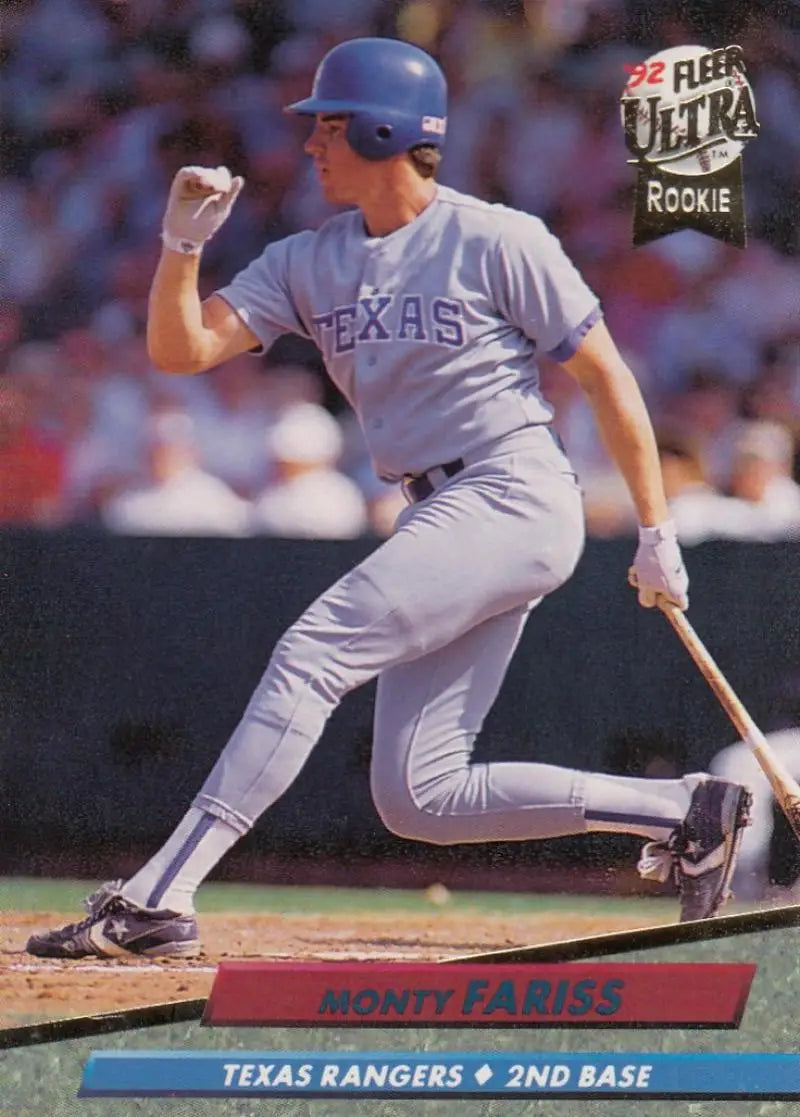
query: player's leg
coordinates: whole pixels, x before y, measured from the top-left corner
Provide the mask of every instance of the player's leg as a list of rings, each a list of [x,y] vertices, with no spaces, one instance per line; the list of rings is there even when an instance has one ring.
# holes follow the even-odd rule
[[[439,844],[545,838],[594,831],[629,833],[649,838],[640,861],[641,874],[663,880],[672,872],[680,888],[682,920],[712,916],[726,900],[750,795],[738,782],[711,779],[702,772],[679,779],[647,779],[599,774],[534,762],[471,763],[474,741],[495,698],[524,624],[526,609],[519,608],[487,620],[447,646],[386,671],[378,682],[371,785],[376,806],[386,826],[403,837]]]
[[[666,780],[604,775],[533,761],[472,763],[473,744],[495,699],[525,623],[529,607],[524,606],[483,622],[445,647],[383,672],[378,682],[371,777],[374,802],[387,828],[403,836],[439,844],[544,838],[602,830],[630,833],[657,840],[667,839],[686,815],[697,778]]]
[[[88,899],[89,915],[81,923],[29,938],[27,950],[45,956],[115,955],[130,952],[156,954],[197,950],[198,939],[193,900],[195,891],[227,851],[248,831],[256,819],[286,791],[302,768],[334,707],[345,693],[371,678],[396,657],[413,653],[413,633],[395,603],[383,591],[382,565],[394,566],[392,538],[322,595],[289,629],[275,647],[266,670],[239,723],[190,808],[163,845],[128,882],[116,881]]]
[[[79,924],[30,938],[26,949],[36,955],[77,957],[90,954],[191,952],[199,947],[193,900],[195,891],[227,851],[249,830],[257,818],[285,792],[303,767],[330,714],[345,693],[376,675],[386,663],[413,652],[414,633],[399,609],[384,591],[383,565],[394,566],[395,536],[329,589],[289,629],[275,647],[266,670],[239,723],[190,808],[163,844],[130,880],[113,882],[88,898],[89,917]]]

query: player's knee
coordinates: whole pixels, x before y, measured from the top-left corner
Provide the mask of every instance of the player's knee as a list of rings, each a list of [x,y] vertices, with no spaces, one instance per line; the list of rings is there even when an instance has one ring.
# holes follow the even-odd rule
[[[310,687],[329,704],[336,704],[349,690],[353,689],[363,681],[360,677],[348,671],[338,652],[338,645],[335,641],[327,640],[317,631],[306,626],[302,618],[285,632],[273,650],[266,677],[277,681],[281,689],[291,694]]]
[[[460,840],[449,836],[444,827],[442,819],[416,807],[397,809],[394,804],[388,811],[379,809],[378,813],[387,829],[396,836],[407,840],[445,846]]]
[[[406,786],[394,787],[378,786],[373,783],[372,792],[373,800],[378,814],[385,827],[396,836],[406,839],[439,845],[447,845],[463,839],[450,835],[447,816],[435,812],[429,805],[415,797]]]

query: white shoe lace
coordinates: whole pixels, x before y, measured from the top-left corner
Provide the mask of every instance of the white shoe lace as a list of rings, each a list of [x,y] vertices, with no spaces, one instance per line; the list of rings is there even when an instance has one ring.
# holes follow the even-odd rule
[[[638,872],[643,879],[652,880],[662,883],[666,882],[672,873],[674,862],[674,855],[667,842],[658,842],[654,841],[645,844],[641,851],[637,867]]]
[[[124,881],[120,880],[109,881],[102,884],[83,901],[83,907],[90,916],[94,915],[108,900],[119,894]]]

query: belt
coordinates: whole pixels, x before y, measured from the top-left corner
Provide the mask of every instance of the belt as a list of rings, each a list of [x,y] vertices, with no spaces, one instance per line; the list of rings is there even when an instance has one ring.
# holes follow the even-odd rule
[[[406,474],[402,479],[402,488],[407,500],[411,504],[417,503],[426,499],[447,480],[459,473],[467,464],[471,464],[470,460],[459,458],[452,461],[435,466],[421,474]],[[566,454],[565,447],[559,435],[549,424],[541,424],[541,428],[545,430],[561,452]]]
[[[460,458],[434,467],[419,475],[412,475],[408,474],[403,477],[402,484],[403,491],[409,503],[417,503],[426,499],[443,483],[461,471],[466,466],[464,460]]]

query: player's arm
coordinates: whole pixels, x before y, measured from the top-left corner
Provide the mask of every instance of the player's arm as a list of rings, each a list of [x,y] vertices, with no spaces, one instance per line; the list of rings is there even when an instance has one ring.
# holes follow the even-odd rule
[[[185,167],[178,171],[172,184],[162,227],[163,248],[151,287],[148,307],[147,338],[149,356],[156,366],[166,372],[189,374],[203,371],[260,344],[259,339],[225,301],[217,295],[201,302],[198,286],[201,250],[204,244],[226,220],[242,186],[242,178],[232,178],[226,168]]]
[[[674,525],[670,519],[652,424],[636,380],[619,353],[602,319],[590,329],[573,356],[561,363],[576,380],[588,398],[604,442],[624,478],[637,511],[639,523],[639,547],[630,574],[632,583],[639,586],[641,604],[653,605],[660,594],[685,609],[688,603],[686,591],[688,583],[677,543]]]
[[[214,294],[202,302],[198,290],[199,257],[185,255],[163,248],[150,290],[147,325],[147,341],[150,360],[161,370],[168,373],[189,374],[204,371],[241,353],[260,346],[260,341],[225,300]]]
[[[604,442],[625,479],[638,514],[639,523],[644,526],[655,526],[669,517],[653,428],[643,399],[635,378],[619,353],[602,319],[591,328],[574,355],[563,363],[563,367],[574,377],[588,398]]]

